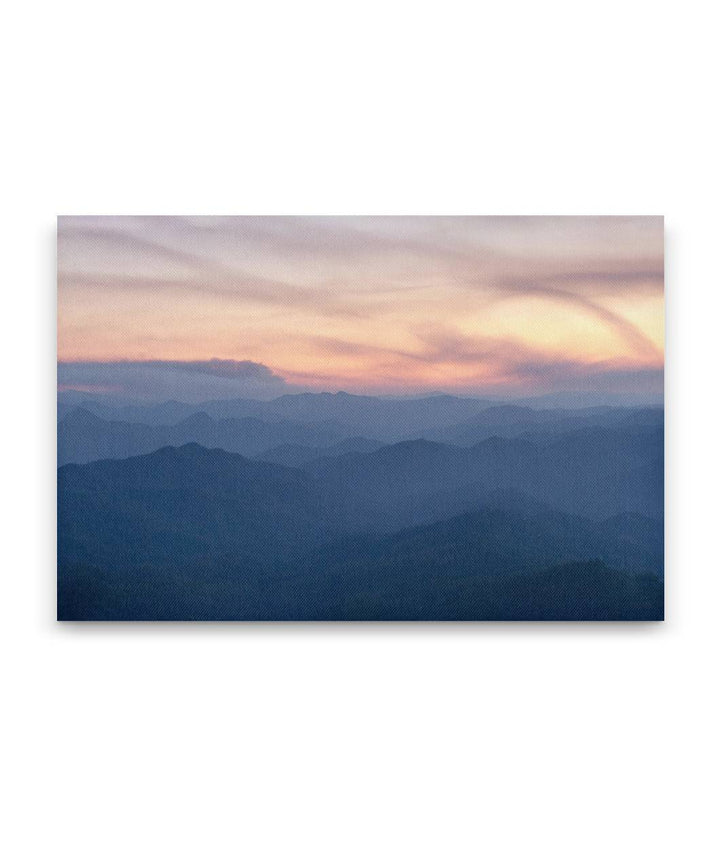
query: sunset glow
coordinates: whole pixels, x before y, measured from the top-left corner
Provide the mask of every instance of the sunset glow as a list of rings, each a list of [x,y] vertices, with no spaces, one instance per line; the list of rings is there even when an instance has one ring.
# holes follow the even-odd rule
[[[214,360],[243,364],[258,364],[277,387],[397,393],[438,390],[472,393],[487,391],[521,394],[579,388],[599,381],[620,391],[639,382],[661,393],[663,358],[663,227],[661,218],[329,217],[219,217],[201,218],[131,217],[61,217],[58,228],[58,356],[64,388],[116,387],[118,380],[104,364],[171,366],[182,372],[182,363],[200,364]],[[211,373],[231,380],[233,363],[227,362]]]

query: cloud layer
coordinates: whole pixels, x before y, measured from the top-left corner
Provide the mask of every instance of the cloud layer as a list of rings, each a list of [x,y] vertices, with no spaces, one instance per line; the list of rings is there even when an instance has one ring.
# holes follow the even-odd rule
[[[166,361],[62,362],[58,363],[58,387],[61,392],[78,392],[110,395],[117,399],[154,401],[175,400],[193,403],[222,398],[248,397],[264,399],[299,390],[291,386],[266,366],[251,361],[213,360],[205,361]]]
[[[505,390],[522,394],[574,387],[599,376],[654,378],[661,376],[663,361],[663,227],[661,218],[593,217],[349,217],[62,217],[58,229],[60,383],[70,386],[118,386],[138,391],[187,388],[193,392],[249,389],[263,395],[290,387],[400,392],[426,389]]]

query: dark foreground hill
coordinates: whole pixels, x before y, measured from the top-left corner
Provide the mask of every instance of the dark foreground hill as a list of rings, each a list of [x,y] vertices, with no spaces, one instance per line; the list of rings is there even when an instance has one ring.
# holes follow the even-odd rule
[[[58,473],[58,612],[65,619],[330,619],[367,618],[390,619],[531,618],[658,619],[662,613],[662,525],[645,518],[620,515],[602,523],[563,513],[513,493],[487,495],[480,511],[391,534],[358,534],[354,525],[342,532],[324,481],[301,471],[191,445],[162,449],[147,456],[61,467]],[[403,479],[404,466],[412,473],[412,454],[403,449],[373,453],[401,457],[394,478]],[[424,462],[438,476],[446,463],[441,445]]]
[[[240,456],[191,444],[178,448],[168,447],[145,456],[61,467],[58,471],[58,551],[60,564],[78,560],[122,570],[134,566],[181,567],[199,562],[248,563],[261,568],[279,556],[298,553],[318,543],[319,495],[311,478],[298,470],[248,460]]]
[[[350,587],[335,577],[328,578],[305,597],[299,579],[283,579],[271,597],[265,596],[258,616],[274,619],[317,620],[388,620],[448,621],[467,620],[504,621],[661,621],[664,614],[662,582],[654,575],[633,575],[616,571],[599,561],[569,563],[527,573],[490,576],[460,568],[456,575],[439,577],[421,573],[412,578],[382,575],[367,572],[355,578]],[[286,604],[296,604],[290,611]]]

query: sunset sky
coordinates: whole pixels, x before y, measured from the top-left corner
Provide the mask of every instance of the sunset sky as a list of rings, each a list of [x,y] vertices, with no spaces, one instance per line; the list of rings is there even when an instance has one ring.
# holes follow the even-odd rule
[[[263,397],[300,389],[398,394],[432,391],[518,396],[588,389],[611,393],[661,394],[663,361],[663,221],[657,217],[60,217],[58,223],[58,388],[111,393],[139,398],[177,398],[189,400],[247,394]]]

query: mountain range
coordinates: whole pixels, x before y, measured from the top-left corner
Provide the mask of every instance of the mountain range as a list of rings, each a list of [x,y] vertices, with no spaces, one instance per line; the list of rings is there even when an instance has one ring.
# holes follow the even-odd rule
[[[357,619],[486,618],[649,619],[662,617],[662,465],[663,427],[656,413],[598,413],[592,426],[542,418],[539,432],[517,432],[517,421],[508,420],[513,437],[494,436],[467,447],[420,439],[385,444],[356,434],[342,439],[324,422],[264,422],[254,417],[216,420],[196,413],[173,427],[105,420],[87,411],[73,410],[60,423],[59,443],[65,457],[112,453],[109,459],[61,465],[58,471],[58,615],[68,618],[208,618]],[[253,449],[269,444],[256,458],[194,442],[180,444],[186,433]],[[175,442],[143,455],[122,456],[135,443],[158,443],[170,431]]]

